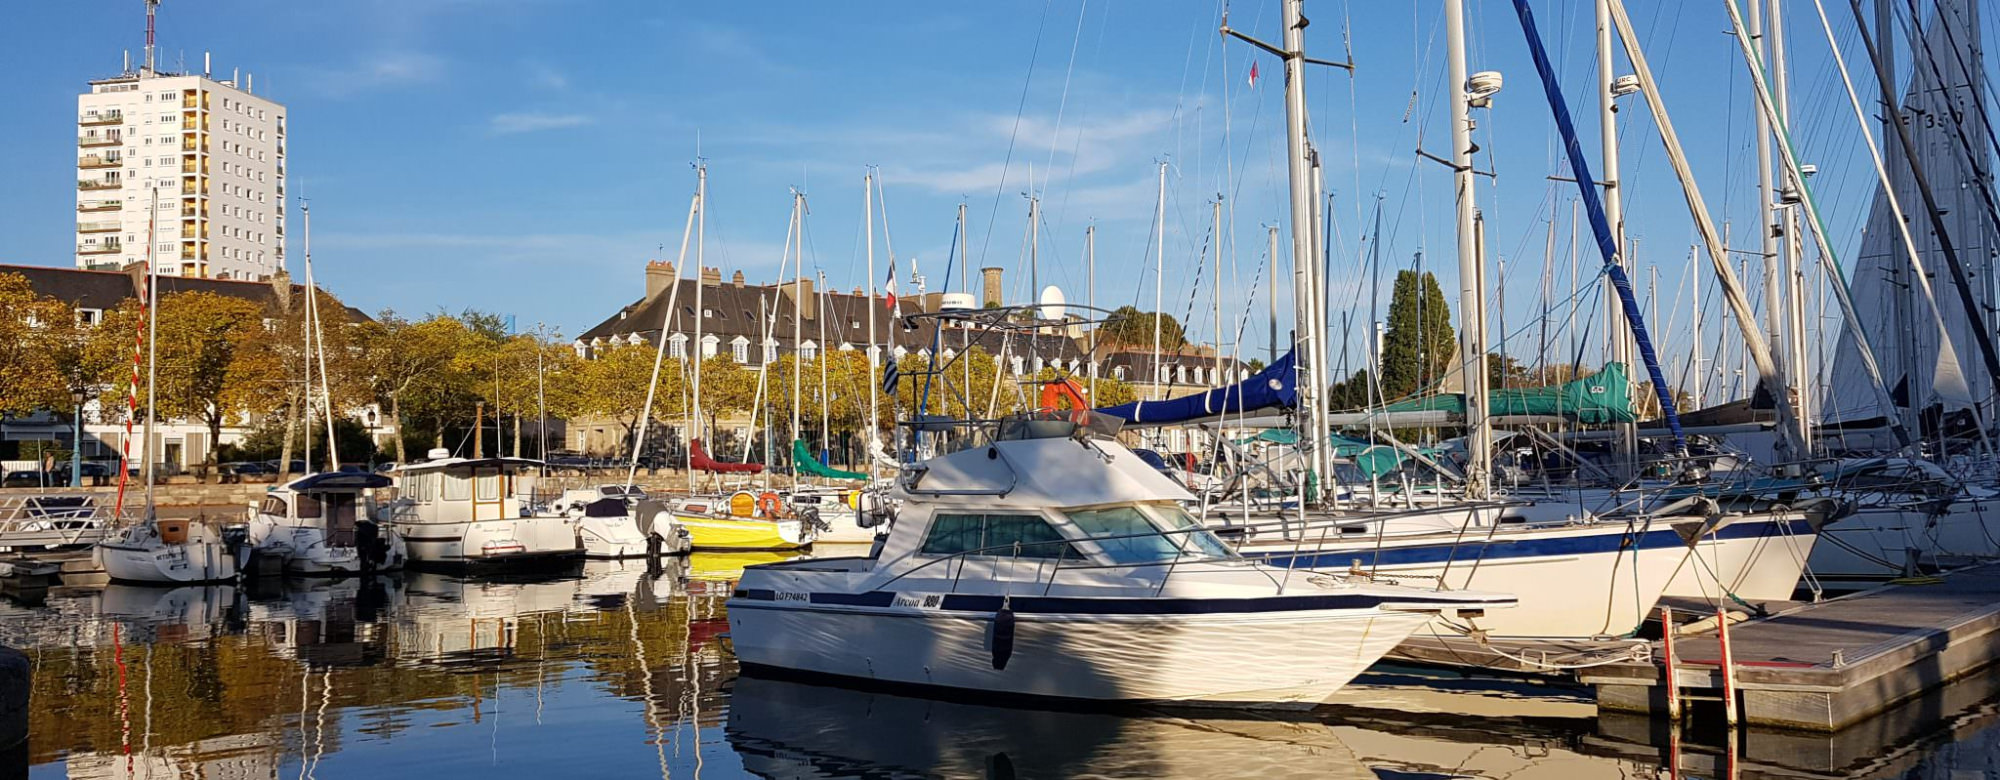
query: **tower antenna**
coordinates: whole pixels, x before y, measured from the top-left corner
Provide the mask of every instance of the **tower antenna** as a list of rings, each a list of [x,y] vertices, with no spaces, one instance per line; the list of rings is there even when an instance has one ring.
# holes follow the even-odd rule
[[[156,11],[160,0],[145,0],[146,14],[145,69],[149,74],[155,70],[155,31]]]

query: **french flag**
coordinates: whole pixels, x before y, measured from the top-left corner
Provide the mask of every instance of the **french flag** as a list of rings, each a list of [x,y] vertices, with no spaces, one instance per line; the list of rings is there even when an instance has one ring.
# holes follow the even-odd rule
[[[892,312],[896,310],[897,304],[897,288],[895,267],[892,261],[888,270],[888,277],[885,286],[885,308]]]

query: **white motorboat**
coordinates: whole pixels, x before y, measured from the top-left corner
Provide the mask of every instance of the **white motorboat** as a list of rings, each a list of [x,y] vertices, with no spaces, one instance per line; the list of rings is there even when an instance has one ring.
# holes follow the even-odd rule
[[[514,458],[454,458],[443,450],[432,450],[430,461],[402,466],[395,471],[400,496],[388,509],[388,524],[402,535],[413,566],[504,567],[563,564],[581,557],[584,552],[573,519],[559,515],[535,515],[528,505],[539,461]]]
[[[408,552],[399,532],[375,521],[369,510],[373,503],[364,492],[393,484],[389,477],[367,472],[327,472],[308,475],[269,490],[253,511],[248,524],[248,543],[258,556],[272,556],[281,561],[284,573],[298,575],[342,576],[400,569],[407,562]]]
[[[100,563],[111,580],[120,583],[150,585],[180,585],[235,581],[238,571],[237,556],[220,534],[205,523],[190,519],[149,518],[124,529],[94,547]]]
[[[551,511],[574,519],[586,557],[602,559],[640,558],[655,554],[680,554],[689,551],[688,533],[678,525],[664,503],[652,500],[641,487],[615,484],[607,484],[588,488],[567,489],[551,504]]]
[[[1440,613],[1466,621],[1515,602],[1512,596],[1378,584],[1364,577],[1294,572],[1243,560],[1179,507],[1191,495],[1116,442],[1086,438],[1071,421],[1017,418],[1001,424],[989,443],[930,459],[906,469],[889,493],[896,511],[884,542],[873,557],[806,559],[747,567],[727,606],[736,657],[749,669],[766,668],[868,681],[1047,697],[1108,701],[1149,700],[1232,706],[1313,707]]]

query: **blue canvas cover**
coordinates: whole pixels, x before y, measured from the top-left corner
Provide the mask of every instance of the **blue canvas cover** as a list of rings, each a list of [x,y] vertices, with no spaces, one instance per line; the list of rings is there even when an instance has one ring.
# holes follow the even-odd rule
[[[1128,425],[1170,425],[1228,414],[1241,414],[1275,408],[1293,409],[1298,405],[1296,351],[1288,353],[1267,367],[1238,384],[1187,396],[1157,401],[1142,401],[1094,410],[1099,413],[1127,420]]]

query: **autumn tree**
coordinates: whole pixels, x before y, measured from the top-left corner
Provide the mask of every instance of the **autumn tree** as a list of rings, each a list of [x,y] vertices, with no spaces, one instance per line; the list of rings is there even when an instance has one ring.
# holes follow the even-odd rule
[[[257,408],[271,367],[256,343],[267,336],[263,327],[264,309],[252,301],[203,291],[185,291],[160,296],[156,332],[151,335],[157,350],[152,391],[158,417],[199,421],[207,428],[210,443],[218,441],[225,422]],[[125,377],[116,355],[129,355],[135,335],[140,333],[142,305],[136,297],[105,317],[86,349],[94,355],[93,362],[107,368],[99,380],[113,385]],[[209,447],[206,465],[213,467],[215,448]],[[143,404],[148,392],[142,385],[138,394]]]
[[[645,407],[657,353],[652,345],[615,343],[599,348],[593,358],[574,367],[574,382],[578,389],[574,411],[580,414],[612,418],[625,430],[625,442],[633,442]],[[659,373],[660,386],[655,393],[652,411],[654,419],[670,418],[683,413],[681,403],[684,394],[681,361],[667,357]]]
[[[355,331],[356,352],[374,398],[385,405],[400,431],[395,441],[395,459],[406,464],[408,457],[403,432],[409,430],[412,417],[406,407],[419,398],[440,402],[451,393],[450,385],[460,379],[451,371],[466,340],[466,329],[457,319],[441,313],[420,321],[411,321],[385,310],[371,321],[360,324]],[[441,422],[435,440],[442,445]]]
[[[0,275],[0,415],[22,415],[45,409],[67,409],[72,405],[71,390],[83,376],[82,341],[71,307],[59,301],[33,292],[24,276],[9,273]]]

